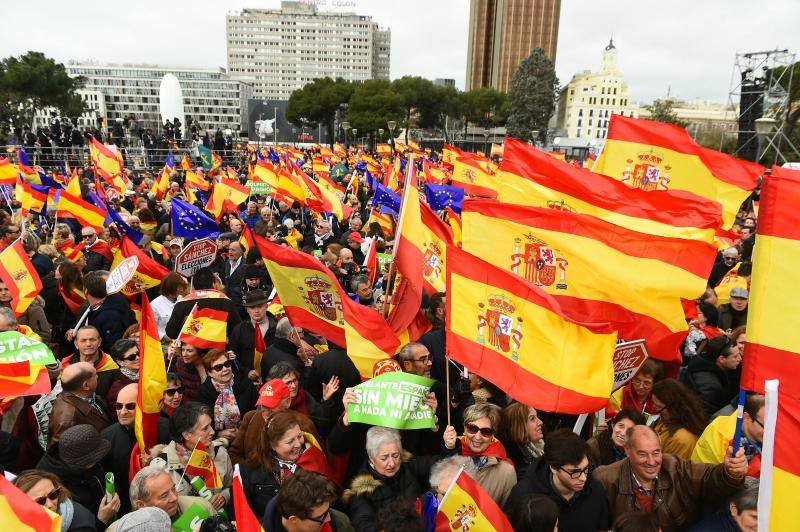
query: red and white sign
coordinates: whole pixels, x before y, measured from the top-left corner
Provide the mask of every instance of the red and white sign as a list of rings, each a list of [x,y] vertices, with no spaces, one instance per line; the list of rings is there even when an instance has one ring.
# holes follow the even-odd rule
[[[175,263],[175,271],[187,278],[191,277],[200,269],[208,266],[212,264],[215,258],[217,250],[217,245],[211,239],[205,238],[190,243],[177,255]]]
[[[110,273],[106,283],[107,293],[111,294],[119,292],[126,284],[132,280],[139,265],[139,260],[137,256],[132,256],[126,258],[119,263],[117,267],[113,269]]]
[[[634,341],[624,342],[617,345],[613,356],[614,378],[614,382],[613,391],[619,389],[630,381],[648,357],[644,339]]]

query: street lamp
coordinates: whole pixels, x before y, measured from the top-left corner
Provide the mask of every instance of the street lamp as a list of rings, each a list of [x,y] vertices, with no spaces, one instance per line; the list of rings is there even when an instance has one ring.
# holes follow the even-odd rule
[[[378,130],[379,136],[379,142],[382,142],[382,136],[384,132],[384,130],[383,128],[379,128]]]
[[[763,142],[766,137],[774,128],[777,122],[774,118],[768,117],[761,117],[754,121],[757,140],[758,144],[756,158],[755,162],[759,162],[763,154],[761,153]]]
[[[354,145],[357,146],[358,144],[357,134],[358,130],[355,128],[352,129],[353,139]]]
[[[350,123],[347,121],[342,121],[341,125],[343,129],[345,138],[345,145],[347,148],[347,134],[350,127]]]
[[[394,145],[394,133],[396,126],[396,121],[392,120],[391,120],[387,122],[387,125],[390,133],[390,137],[392,152],[394,153],[395,146]]]
[[[486,154],[487,150],[488,143],[488,139],[490,135],[490,130],[487,126],[484,131],[485,142],[484,145],[484,155]]]

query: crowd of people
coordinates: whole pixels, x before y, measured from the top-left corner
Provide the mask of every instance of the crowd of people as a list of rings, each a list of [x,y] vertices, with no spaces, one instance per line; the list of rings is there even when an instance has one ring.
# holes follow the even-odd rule
[[[106,289],[117,228],[106,226],[100,232],[69,219],[20,219],[18,208],[0,210],[0,249],[21,239],[44,288],[23,315],[14,315],[8,288],[0,282],[0,331],[20,331],[48,343],[59,362],[47,368],[54,388],[49,394],[4,401],[0,429],[0,467],[16,476],[12,482],[33,501],[61,515],[63,532],[165,530],[195,504],[214,516],[205,520],[201,530],[227,530],[236,517],[232,496],[236,465],[249,506],[267,531],[433,531],[437,507],[460,470],[471,476],[505,513],[515,531],[586,531],[757,530],[757,495],[764,416],[764,396],[747,394],[740,450],[734,454],[732,442],[746,322],[755,221],[750,199],[743,206],[734,228],[742,237],[718,256],[705,294],[686,310],[689,332],[681,348],[682,364],[677,373],[649,358],[629,382],[611,396],[604,422],[573,431],[576,417],[540,410],[513,400],[487,376],[464,370],[445,358],[445,293],[424,297],[423,310],[433,329],[406,345],[379,371],[401,371],[435,380],[425,402],[437,415],[434,429],[400,430],[349,421],[347,411],[363,378],[345,349],[317,333],[294,325],[272,298],[273,283],[257,245],[246,249],[246,231],[314,256],[330,268],[352,300],[383,313],[391,296],[388,270],[371,276],[364,259],[374,241],[379,252],[391,252],[394,235],[372,218],[372,192],[363,173],[352,168],[338,180],[346,186],[355,172],[358,192],[344,198],[353,210],[348,219],[320,216],[302,206],[257,195],[220,218],[215,262],[187,279],[172,271],[148,290],[168,372],[158,423],[158,443],[131,466],[140,366],[139,320],[129,298]],[[132,228],[145,234],[138,246],[152,259],[173,271],[178,252],[189,242],[172,234],[169,200],[186,197],[182,170],[175,168],[167,196],[159,201],[148,192],[156,175],[128,173],[132,187],[109,201]],[[209,348],[178,340],[184,323],[194,308],[227,311],[227,347]],[[187,473],[188,460],[202,443],[222,480],[220,488],[198,488]],[[90,169],[79,169],[84,196],[97,185]],[[116,490],[106,496],[106,473],[113,473]],[[243,183],[248,169],[238,168]],[[263,341],[263,357],[255,354]]]

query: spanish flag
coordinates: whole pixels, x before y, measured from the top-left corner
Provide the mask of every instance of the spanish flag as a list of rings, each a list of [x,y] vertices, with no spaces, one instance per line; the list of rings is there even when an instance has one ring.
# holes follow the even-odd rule
[[[165,166],[162,171],[158,179],[155,180],[151,188],[150,192],[158,199],[162,199],[165,195],[169,188],[170,170],[169,166]]]
[[[448,176],[446,172],[442,169],[436,167],[432,165],[426,160],[423,165],[423,173],[425,177],[425,182],[435,184],[443,184],[447,180]]]
[[[190,478],[197,476],[201,477],[204,481],[206,487],[212,489],[222,488],[223,484],[213,459],[207,451],[205,445],[202,441],[198,441],[197,445],[191,454],[187,463],[185,470],[186,475]]]
[[[61,516],[38,504],[4,477],[0,475],[0,521],[7,530],[18,532],[61,532]]]
[[[238,532],[263,532],[263,527],[261,526],[260,519],[256,517],[246,498],[243,487],[239,464],[235,464],[234,469],[232,487],[232,492],[235,516],[236,516],[236,528]]]
[[[17,165],[13,164],[9,158],[0,158],[0,185],[14,185],[20,173]]]
[[[225,349],[227,342],[227,326],[228,312],[209,308],[202,308],[198,309],[196,305],[193,310],[187,318],[181,331],[179,338],[182,342],[196,347],[200,349]]]
[[[681,298],[694,299],[704,292],[716,252],[715,247],[709,243],[662,237],[637,233],[590,216],[562,211],[504,204],[491,200],[464,200],[462,208],[464,250],[512,272],[555,297],[565,314],[581,322],[611,322],[625,340],[645,339],[650,356],[669,362],[680,359],[678,347],[685,338],[687,329]]]
[[[436,215],[434,211],[425,204],[420,204],[422,230],[424,235],[423,246],[423,258],[424,262],[423,277],[424,289],[430,295],[444,291],[446,283],[446,252],[447,246],[453,245],[453,233],[450,227]]]
[[[23,216],[27,216],[30,212],[41,213],[46,205],[48,194],[48,188],[46,187],[31,184],[25,181],[21,177],[17,179],[15,190],[15,199],[20,202]]]
[[[114,249],[114,258],[111,267],[112,270],[118,266],[124,259],[133,256],[137,256],[139,263],[133,278],[122,288],[121,293],[126,296],[130,296],[159,285],[161,281],[169,272],[165,267],[155,261],[143,251],[127,237],[123,236],[118,249]]]
[[[449,206],[444,209],[445,220],[450,227],[453,235],[453,243],[461,248],[462,242],[462,223],[460,215],[454,212]]]
[[[77,171],[77,169],[73,169],[71,176],[67,183],[66,191],[70,194],[76,197],[81,197],[80,180]]]
[[[783,168],[773,167],[772,174],[765,177],[761,185],[760,211],[753,254],[753,268],[750,283],[751,288],[748,309],[747,335],[742,366],[741,388],[764,393],[764,381],[781,378],[781,391],[800,399],[800,341],[795,329],[786,318],[797,316],[800,311],[800,300],[786,292],[800,284],[800,274],[793,264],[800,251],[800,172]]]
[[[364,378],[371,378],[374,363],[394,355],[399,347],[399,341],[386,322],[374,309],[358,304],[347,296],[331,271],[313,256],[275,244],[255,234],[255,240],[260,250],[276,291],[286,315],[295,326],[302,327],[322,336],[339,346],[347,348],[348,354]]]
[[[679,190],[662,191],[658,194],[651,194],[642,190],[631,188],[615,180],[552,158],[545,153],[516,139],[506,138],[504,148],[504,158],[497,176],[501,184],[497,199],[502,202],[583,213],[638,232],[656,235],[712,242],[721,217],[721,206],[690,192]]]
[[[191,170],[187,170],[185,176],[185,184],[190,185],[200,190],[207,191],[210,189],[211,185],[207,182],[203,176],[201,171],[195,172]]]
[[[456,476],[439,504],[436,520],[436,532],[450,532],[454,530],[471,530],[483,532],[514,532],[513,528],[504,514],[497,504],[481,486],[465,472],[462,468]]]
[[[503,155],[503,145],[494,143],[492,143],[491,147],[490,156],[493,157],[497,156],[498,157],[502,157]]]
[[[158,422],[160,414],[160,407],[167,384],[164,357],[155,319],[150,303],[145,292],[141,294],[141,316],[139,346],[140,354],[140,373],[138,384],[137,404],[134,427],[138,445],[135,449],[142,453],[149,451],[157,442]]]
[[[448,144],[444,144],[443,148],[442,157],[442,162],[450,167],[454,166],[457,158],[460,157],[468,156],[472,155],[454,146]]]
[[[183,157],[179,166],[179,168],[186,170],[191,170],[192,166],[187,153],[184,153]]]
[[[393,236],[395,232],[395,218],[390,214],[386,213],[382,213],[377,209],[373,208],[370,212],[370,215],[365,225],[368,228],[374,222],[379,224],[382,230],[384,235],[388,238]]]
[[[100,176],[119,191],[124,191],[126,184],[122,174],[122,164],[120,155],[116,150],[116,148],[112,148],[99,142],[95,138],[91,138],[89,143],[91,159],[94,166]]]
[[[426,231],[422,223],[421,206],[417,179],[412,156],[407,165],[408,176],[406,180],[393,252],[393,260],[397,272],[402,278],[396,282],[392,292],[389,322],[396,334],[400,334],[412,324],[421,306],[423,292]]]
[[[104,225],[107,212],[103,209],[85,201],[79,196],[74,196],[65,190],[61,192],[60,197],[57,203],[57,215],[62,218],[72,218],[78,221],[82,226],[93,227],[96,231],[100,231]]]
[[[314,436],[307,432],[303,433],[306,443],[306,448],[297,461],[296,465],[306,470],[315,472],[329,478],[333,478],[330,466],[324,453],[320,445]]]
[[[760,165],[744,162],[712,150],[706,150],[697,145],[686,130],[680,126],[616,115],[612,115],[604,148],[594,166],[593,171],[621,181],[631,187],[646,191],[685,190],[722,206],[722,227],[727,229],[732,226],[740,206],[757,185],[757,180],[764,170]]]
[[[307,202],[308,207],[318,213],[330,213],[336,216],[337,220],[347,220],[352,213],[353,209],[350,205],[344,204],[339,196],[329,188],[322,185],[322,182],[318,183],[302,172],[301,177],[311,197],[313,197],[317,200],[313,202]]]
[[[26,253],[21,238],[17,240],[0,252],[0,277],[12,296],[11,307],[17,316],[24,313],[42,289],[42,282]]]
[[[452,246],[447,251],[446,345],[448,356],[481,375],[491,378],[493,383],[520,402],[550,412],[577,414],[595,411],[607,405],[613,382],[612,357],[618,336],[609,323],[581,323],[568,317],[554,298],[533,284],[505,270]]]
[[[248,178],[253,181],[267,183],[274,188],[277,184],[278,178],[278,169],[270,162],[262,159],[258,159],[255,165],[251,166]]]
[[[379,143],[376,147],[376,153],[379,155],[391,155],[392,151],[391,152],[391,147],[389,144]]]
[[[213,191],[206,206],[206,210],[214,215],[218,220],[225,211],[237,211],[240,204],[246,201],[250,193],[249,187],[242,185],[237,181],[223,177],[220,181],[215,183]]]
[[[478,160],[472,157],[459,157],[455,159],[453,173],[451,179],[453,184],[462,187],[468,193],[475,196],[494,198],[498,197],[498,191],[501,183],[496,176],[491,174],[480,164]]]
[[[29,361],[24,361],[20,362],[0,362],[0,398],[7,399],[16,397],[48,394],[52,389],[47,370],[43,365],[34,364],[32,366]]]

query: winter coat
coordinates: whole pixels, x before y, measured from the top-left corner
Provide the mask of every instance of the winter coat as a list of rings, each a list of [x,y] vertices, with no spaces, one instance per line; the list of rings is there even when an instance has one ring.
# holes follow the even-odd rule
[[[54,443],[39,462],[36,468],[56,475],[70,492],[72,500],[86,507],[94,516],[97,512],[101,498],[105,493],[104,480],[105,476],[101,462],[96,464],[89,470],[82,468],[73,469],[59,458],[59,443]]]
[[[186,402],[194,400],[202,383],[201,382],[201,377],[195,366],[184,363],[181,357],[176,355],[175,361],[173,365],[173,371],[175,371],[180,378],[185,389],[184,394],[184,402]],[[208,380],[209,376],[205,378]]]
[[[741,532],[741,529],[733,518],[727,507],[704,519],[690,528],[688,532]]]
[[[89,311],[86,322],[99,330],[101,337],[101,349],[106,352],[109,352],[114,343],[121,338],[128,327],[136,322],[136,317],[130,306],[130,304],[125,297],[120,294],[112,294],[105,298],[97,309]]]
[[[593,465],[598,466],[611,464],[625,457],[624,451],[617,449],[612,440],[612,433],[610,428],[601,432],[596,436],[588,441],[589,451],[589,458]]]
[[[111,384],[105,397],[106,403],[111,408],[112,408],[117,399],[117,395],[121,389],[129,384],[137,383],[139,381],[132,381],[120,371],[116,375],[114,380]]]
[[[655,487],[653,508],[663,532],[669,532],[684,529],[694,523],[700,518],[702,508],[707,504],[717,504],[735,492],[743,484],[743,479],[733,479],[728,476],[722,465],[694,464],[688,460],[684,460],[665,452],[662,456],[662,464]],[[611,522],[624,513],[641,510],[636,498],[629,459],[626,458],[613,464],[599,467],[593,475],[603,487],[608,501]]]
[[[263,530],[273,532],[285,532],[286,530],[282,524],[282,520],[277,510],[277,497],[273,497],[269,502],[262,518],[261,525]],[[329,525],[332,532],[356,532],[348,516],[337,510],[331,508]]]
[[[726,371],[719,367],[716,362],[708,359],[704,354],[693,357],[687,367],[683,377],[684,383],[698,394],[707,418],[731,401],[737,392],[739,383],[736,372]]]
[[[50,343],[52,330],[51,325],[46,316],[44,309],[44,300],[40,297],[35,297],[28,308],[18,317],[18,323],[29,327],[32,331],[40,336],[42,342],[46,343]]]
[[[240,412],[240,416],[244,416],[248,412],[255,408],[255,404],[258,398],[258,391],[252,381],[250,381],[244,373],[234,374],[233,381],[233,393]],[[213,411],[215,403],[221,393],[214,388],[213,379],[209,377],[200,386],[194,399],[209,406]]]
[[[340,405],[346,388],[361,384],[361,377],[359,372],[352,360],[347,354],[345,350],[336,346],[332,346],[329,350],[315,357],[308,375],[308,384],[305,390],[314,396],[319,401],[321,400],[323,383],[328,383],[333,376],[339,376],[339,390],[330,398]]]
[[[518,481],[523,478],[529,466],[542,456],[544,451],[544,440],[540,440],[539,445],[534,447],[534,451],[525,451],[521,445],[507,440],[500,440],[505,448],[508,458],[513,462]]]
[[[237,360],[240,366],[240,371],[246,375],[254,369],[255,331],[253,323],[249,319],[240,322],[230,330],[228,345],[228,349],[234,352],[237,356]],[[277,320],[271,313],[267,312],[266,317],[269,325],[266,333],[263,338],[267,349],[276,341],[274,337]],[[266,375],[262,373],[262,377],[266,382]]]
[[[239,463],[243,490],[249,504],[255,515],[263,515],[270,500],[277,495],[280,485],[279,479],[271,472],[266,470],[260,466],[254,466],[246,462]]]
[[[72,392],[62,392],[56,397],[50,417],[48,436],[48,448],[57,442],[62,432],[71,427],[81,424],[89,424],[100,432],[113,423],[113,418],[103,400],[97,395],[95,399],[100,409],[95,408],[87,401]]]
[[[86,507],[72,500],[68,499],[59,505],[59,512],[63,511],[63,505],[72,505],[72,511],[71,519],[66,529],[63,528],[66,524],[64,516],[62,512],[62,530],[66,532],[95,532],[98,528],[99,521],[96,518]]]
[[[551,469],[543,458],[533,463],[526,473],[524,477],[513,489],[505,504],[506,513],[525,495],[535,493],[544,495],[551,499],[559,508],[558,527],[559,531],[570,532],[577,532],[603,530],[607,529],[608,521],[608,509],[602,485],[590,475],[582,491],[575,493],[571,499],[567,500],[553,486]]]
[[[685,428],[681,427],[671,426],[659,421],[653,429],[657,432],[661,442],[661,449],[663,453],[668,453],[673,454],[680,458],[688,460],[691,456],[693,450],[699,437]]]
[[[279,362],[287,362],[292,366],[299,376],[303,376],[306,370],[306,366],[297,354],[298,347],[288,339],[280,338],[274,338],[267,348],[263,356],[260,367],[262,377],[266,382],[270,369]]]
[[[718,327],[724,331],[732,330],[742,325],[746,325],[747,321],[748,306],[742,311],[737,311],[732,308],[729,303],[727,304],[720,305],[719,312]]]
[[[150,465],[164,470],[171,476],[175,484],[178,495],[198,495],[190,483],[190,478],[184,474],[184,466],[180,460],[175,441],[170,441],[152,461]],[[222,487],[209,490],[214,494],[221,493],[225,499],[227,504],[230,500],[230,487],[232,483],[233,471],[233,465],[227,451],[215,440],[208,453],[213,459],[218,473],[222,481]]]

